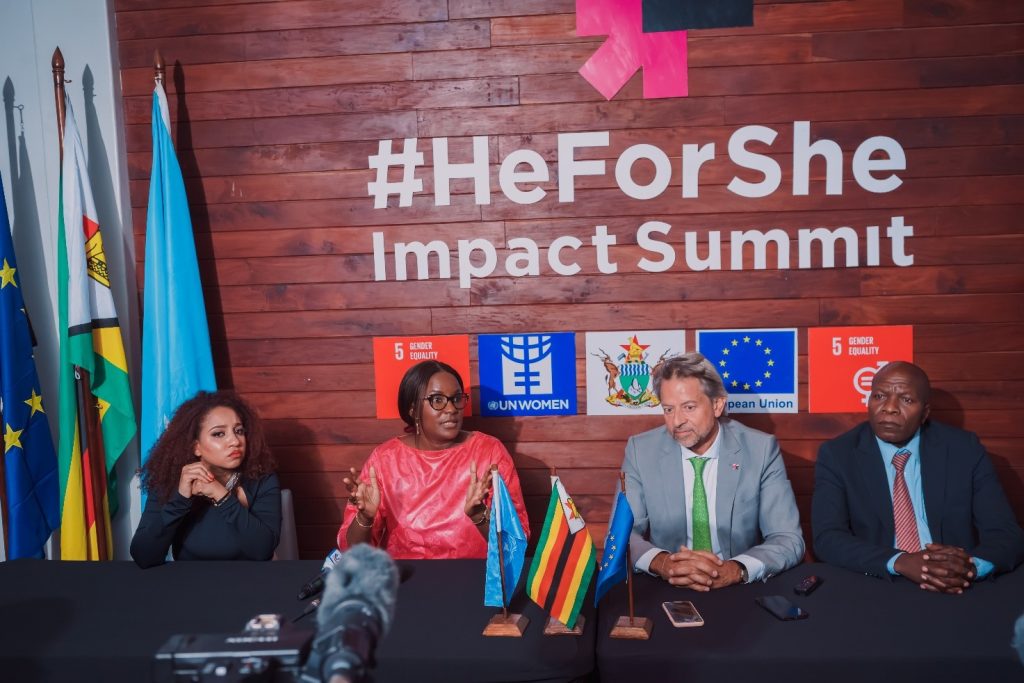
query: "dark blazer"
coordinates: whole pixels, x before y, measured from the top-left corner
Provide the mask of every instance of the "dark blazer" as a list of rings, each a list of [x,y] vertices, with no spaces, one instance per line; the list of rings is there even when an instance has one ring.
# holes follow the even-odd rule
[[[1016,521],[990,460],[975,434],[931,420],[922,426],[920,444],[921,476],[927,519],[933,542],[962,547],[972,556],[994,563],[994,572],[1010,571],[1024,559],[1024,532]],[[817,458],[812,506],[812,521],[814,552],[819,560],[876,576],[888,577],[887,561],[899,551],[894,546],[894,526],[891,497],[881,453],[869,423],[864,422],[848,432],[821,445]]]

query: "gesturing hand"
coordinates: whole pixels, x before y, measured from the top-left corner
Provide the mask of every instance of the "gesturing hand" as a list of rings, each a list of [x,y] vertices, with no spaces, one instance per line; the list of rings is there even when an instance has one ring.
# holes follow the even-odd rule
[[[478,474],[475,463],[471,463],[470,468],[470,479],[465,502],[464,511],[466,515],[472,517],[480,514],[481,509],[485,509],[484,501],[490,489],[491,483],[491,476],[486,476],[481,479]],[[495,467],[492,463],[491,467]]]
[[[188,464],[183,467],[180,476],[178,490],[181,495],[186,498],[190,498],[194,495],[205,495],[210,486],[214,481],[214,477],[202,462],[197,461]]]
[[[350,469],[351,477],[345,477],[343,481],[348,491],[351,503],[356,506],[365,518],[371,521],[375,518],[380,504],[381,496],[374,467],[369,468],[369,481],[359,481],[355,467]]]

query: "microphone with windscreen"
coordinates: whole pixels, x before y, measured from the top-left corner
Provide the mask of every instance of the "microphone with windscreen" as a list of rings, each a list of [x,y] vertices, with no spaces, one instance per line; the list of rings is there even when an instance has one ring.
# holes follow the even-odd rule
[[[317,614],[317,631],[309,657],[303,670],[303,681],[342,682],[352,683],[367,680],[367,675],[374,664],[374,652],[380,640],[387,632],[393,619],[400,573],[394,562],[386,552],[360,543],[345,553],[326,577],[324,590]]]

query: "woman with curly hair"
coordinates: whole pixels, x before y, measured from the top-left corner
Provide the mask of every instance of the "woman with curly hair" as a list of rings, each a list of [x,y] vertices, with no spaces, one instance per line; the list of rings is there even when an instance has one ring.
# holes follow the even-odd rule
[[[201,392],[180,406],[162,435],[153,447],[142,472],[142,485],[148,495],[146,506],[131,544],[131,555],[139,566],[144,568],[163,564],[169,548],[176,560],[269,560],[279,541],[281,521],[281,502],[279,480],[273,471],[275,465],[258,416],[248,404],[232,391]]]

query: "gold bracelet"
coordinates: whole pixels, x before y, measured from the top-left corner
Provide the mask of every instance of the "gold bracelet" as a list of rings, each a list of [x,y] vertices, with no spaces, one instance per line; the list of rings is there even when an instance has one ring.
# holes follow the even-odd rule
[[[363,524],[360,520],[361,511],[357,511],[357,513],[354,518],[357,525],[363,528],[370,528],[373,526],[373,522],[372,518],[368,524]]]
[[[485,509],[479,521],[474,521],[470,518],[475,526],[480,526],[487,522],[489,518],[490,514],[490,509],[485,507]]]

